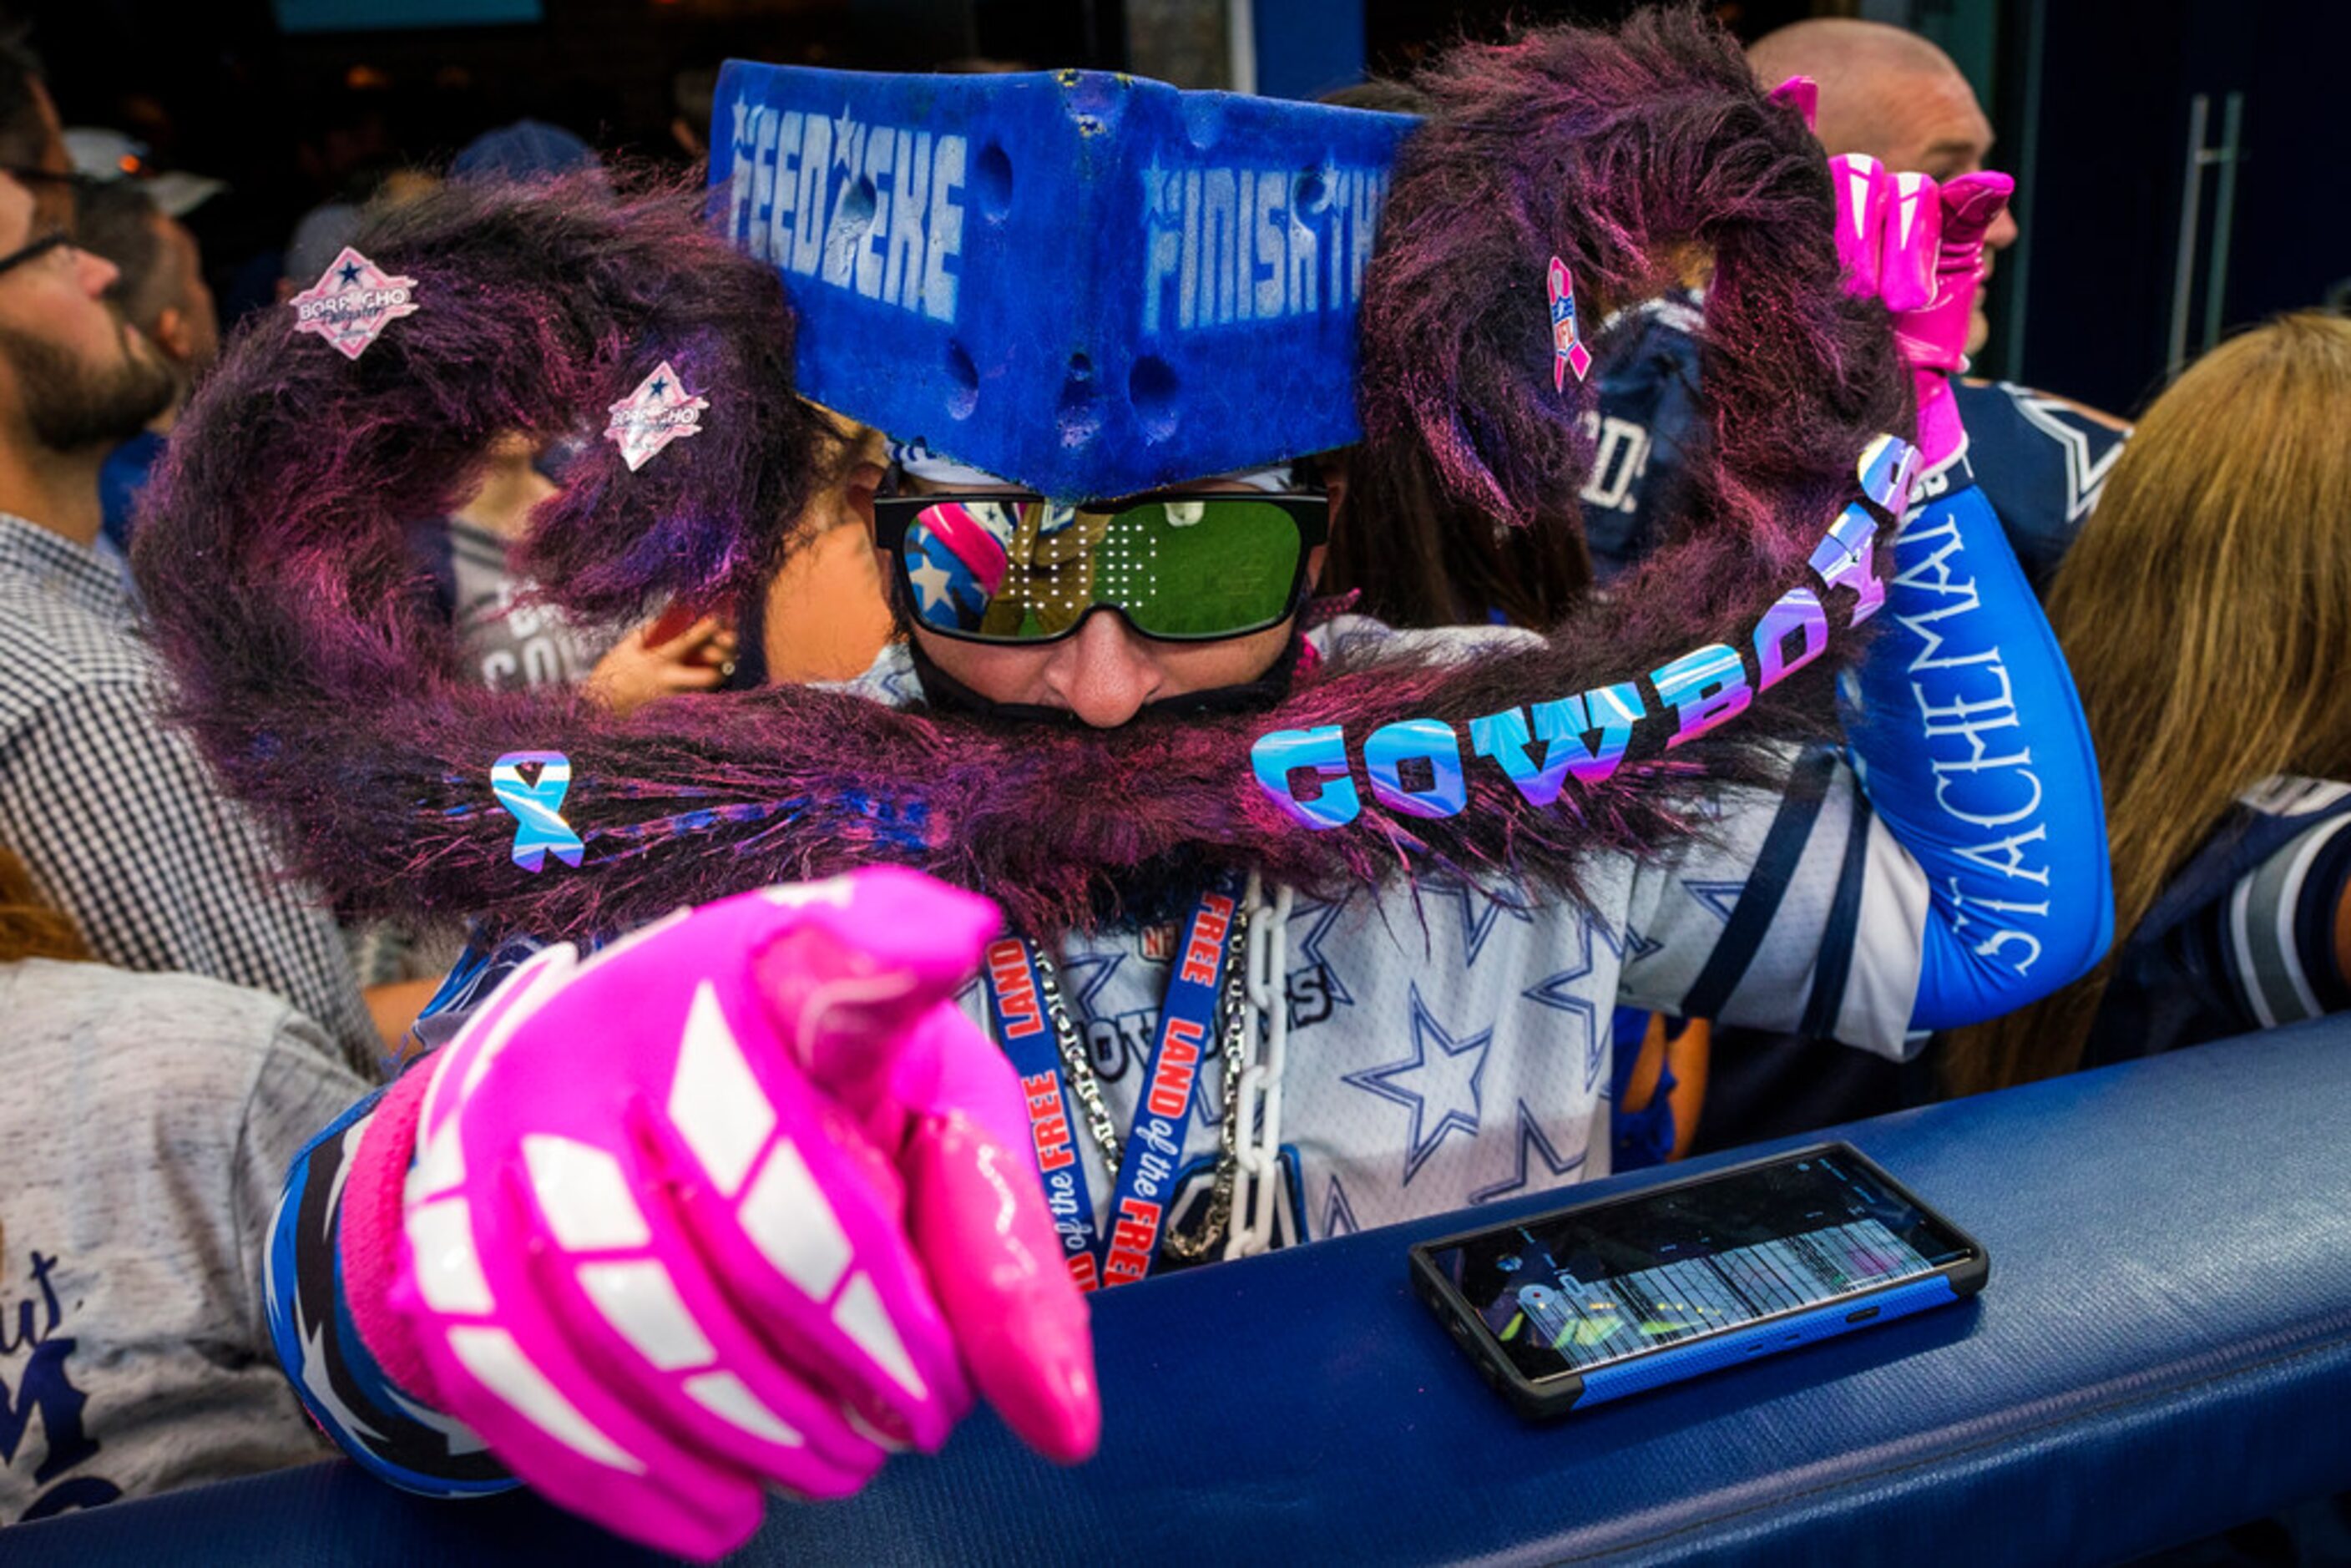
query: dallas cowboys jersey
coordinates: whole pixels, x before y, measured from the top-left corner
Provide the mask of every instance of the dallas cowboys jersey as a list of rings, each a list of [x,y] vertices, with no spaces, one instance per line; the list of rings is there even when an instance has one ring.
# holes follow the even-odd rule
[[[1315,1239],[1607,1174],[1610,1145],[1611,1022],[1615,1005],[1820,1033],[1897,1059],[1906,1054],[1928,888],[1914,862],[1875,818],[1844,765],[1824,750],[1796,759],[1783,791],[1723,790],[1704,839],[1644,861],[1611,856],[1588,878],[1589,909],[1537,901],[1522,890],[1435,879],[1358,890],[1332,902],[1299,901],[1284,935],[1289,1040],[1281,1124],[1290,1236]],[[1169,977],[1173,926],[1075,937],[1060,954],[1064,988],[1119,1124],[1132,1120]],[[1179,1228],[1205,1196],[1222,1105],[1221,1071],[1208,1061],[1186,1148],[1195,1179],[1175,1206]],[[1358,617],[1343,617],[1311,634],[1314,640],[1491,641],[1509,632],[1395,632]],[[884,701],[909,701],[917,686],[903,645],[893,645],[856,686]],[[1105,1210],[1113,1183],[1090,1145],[1088,1189]],[[963,999],[971,1017],[987,1026],[986,998],[977,981]]]
[[[1603,322],[1597,408],[1583,416],[1584,432],[1595,444],[1592,466],[1579,497],[1587,546],[1597,580],[1604,584],[1632,567],[1654,547],[1654,518],[1672,513],[1688,482],[1690,447],[1707,441],[1707,423],[1698,394],[1699,357],[1696,334],[1704,320],[1697,296],[1677,291],[1622,310]]]
[[[2247,790],[2123,944],[2084,1054],[2085,1066],[2131,1059],[2351,1009],[2351,978],[2343,975],[2335,943],[2337,915],[2351,878],[2351,785],[2283,776]]]
[[[1882,826],[1837,755],[1820,749],[1793,758],[1782,789],[1725,789],[1708,802],[1705,833],[1662,855],[1600,859],[1586,876],[1588,907],[1540,901],[1518,888],[1430,878],[1296,903],[1280,935],[1289,1036],[1277,1162],[1283,1175],[1275,1242],[1321,1239],[1600,1176],[1609,1170],[1613,1009],[1617,1005],[1825,1034],[1896,1059],[1905,1055],[1929,893],[1917,863]],[[392,1386],[351,1326],[334,1252],[341,1180],[371,1106],[341,1118],[297,1162],[276,1227],[270,1262],[298,1286],[272,1293],[277,1343],[298,1374],[311,1410],[367,1468],[405,1488],[454,1496],[508,1485],[476,1439]],[[1071,940],[1060,953],[1063,988],[1115,1118],[1132,1124],[1176,949],[1173,928],[1121,928]],[[466,956],[417,1028],[421,1041],[438,1044],[538,945],[526,939]],[[1194,1099],[1170,1226],[1189,1230],[1211,1183],[1224,1084],[1212,1057]],[[1469,645],[1531,634],[1496,628],[1403,632],[1344,616],[1309,634],[1326,652],[1336,640]],[[904,644],[892,644],[852,689],[892,704],[913,700],[920,689]],[[1083,1149],[1102,1234],[1114,1182],[1092,1146]],[[975,1022],[988,1028],[986,993],[976,980],[961,999]]]

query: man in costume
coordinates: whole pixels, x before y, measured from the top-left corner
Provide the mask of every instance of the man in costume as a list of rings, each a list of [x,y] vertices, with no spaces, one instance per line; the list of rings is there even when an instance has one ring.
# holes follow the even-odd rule
[[[1848,180],[1845,225],[1797,110],[1763,98],[1719,33],[1677,14],[1464,53],[1431,78],[1437,110],[1389,172],[1402,121],[1076,74],[946,83],[734,67],[722,85],[716,206],[756,267],[655,200],[452,193],[391,218],[364,246],[417,308],[342,362],[272,327],[231,353],[141,560],[214,560],[331,589],[262,596],[230,638],[190,591],[160,608],[200,733],[239,786],[299,817],[307,863],[339,864],[353,901],[475,908],[496,936],[444,988],[450,1043],[324,1134],[292,1175],[269,1264],[279,1347],[319,1416],[378,1474],[446,1495],[528,1482],[564,1505],[666,1548],[715,1556],[756,1529],[768,1483],[810,1497],[854,1490],[894,1446],[936,1447],[979,1388],[1047,1455],[1081,1458],[1097,1431],[1081,1290],[1604,1172],[1609,1002],[1815,1024],[1891,1055],[1917,1030],[2016,1006],[2095,959],[2107,903],[2094,765],[2061,661],[1967,476],[1935,368],[1958,353],[1980,242],[2004,183]],[[531,570],[570,609],[625,613],[654,592],[719,603],[769,571],[816,436],[787,390],[794,329],[810,392],[907,439],[909,485],[878,505],[877,535],[910,632],[853,690],[772,691],[611,720],[578,705],[465,693],[421,659],[398,604],[357,612],[423,481],[496,429],[555,427],[609,403],[612,435],[533,528]],[[1573,501],[1588,455],[1551,276],[1602,302],[1656,289],[1689,244],[1716,258],[1708,326],[1719,463],[1698,476],[1718,526],[1552,636],[1401,638],[1344,615],[1304,626],[1327,505],[1262,470],[1349,437],[1343,402],[1360,297],[1367,439],[1418,443],[1451,492],[1509,522]],[[1827,757],[1791,773],[1782,744],[1874,620],[1853,742],[1870,782]],[[1045,252],[1029,225],[1111,237],[1027,296],[1045,318],[991,333],[985,300]],[[319,460],[228,417],[265,391],[315,420],[340,488],[316,493]],[[1925,504],[1887,549],[1916,476],[1888,306],[1917,358]],[[418,678],[421,694],[340,719],[375,660]],[[257,664],[251,642],[342,638],[341,665]]]

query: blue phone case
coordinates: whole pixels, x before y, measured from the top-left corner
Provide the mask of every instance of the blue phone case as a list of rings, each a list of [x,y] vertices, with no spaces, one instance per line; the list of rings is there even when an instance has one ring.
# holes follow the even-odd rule
[[[1833,1154],[1865,1170],[1887,1190],[1928,1215],[1971,1249],[1973,1256],[1928,1275],[1644,1354],[1582,1374],[1531,1378],[1511,1362],[1431,1260],[1430,1254],[1530,1220],[1414,1244],[1409,1253],[1416,1291],[1476,1364],[1487,1382],[1529,1418],[1549,1418],[1961,1301],[1980,1291],[1989,1279],[1990,1258],[1979,1242],[1920,1201],[1850,1145],[1814,1145],[1689,1178],[1692,1183],[1719,1180],[1762,1167]],[[1643,1197],[1680,1184],[1667,1181],[1626,1197]]]

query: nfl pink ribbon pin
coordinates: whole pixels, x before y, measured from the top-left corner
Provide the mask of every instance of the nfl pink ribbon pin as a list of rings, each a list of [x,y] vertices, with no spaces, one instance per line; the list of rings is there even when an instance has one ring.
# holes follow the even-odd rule
[[[1549,263],[1547,283],[1554,355],[1554,391],[1562,390],[1566,371],[1572,367],[1579,382],[1586,378],[1592,357],[1580,338],[1571,273],[1562,259],[1554,255]]]
[[[415,313],[419,308],[413,296],[416,282],[412,277],[388,275],[355,250],[346,246],[315,285],[292,298],[288,303],[297,314],[296,332],[315,333],[354,361],[377,340],[392,320]]]
[[[625,399],[609,405],[610,422],[604,435],[615,444],[631,472],[637,471],[673,441],[698,434],[700,415],[709,405],[706,399],[688,393],[674,368],[665,360]]]

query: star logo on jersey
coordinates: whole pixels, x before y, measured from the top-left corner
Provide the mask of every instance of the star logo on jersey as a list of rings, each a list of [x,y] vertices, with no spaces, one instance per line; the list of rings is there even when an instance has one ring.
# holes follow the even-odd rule
[[[1684,891],[1710,913],[1726,923],[1729,921],[1746,884],[1740,882],[1683,880],[1681,885]]]
[[[1569,965],[1520,993],[1524,998],[1579,1019],[1584,1070],[1584,1088],[1588,1091],[1595,1084],[1606,1061],[1597,1026],[1596,1004],[1589,994],[1595,961],[1593,946],[1595,940],[1612,955],[1622,958],[1635,940],[1628,929],[1626,941],[1619,942],[1608,922],[1586,911],[1576,925],[1579,952]],[[1650,942],[1648,946],[1653,952],[1658,945]]]
[[[1583,1082],[1587,1091],[1595,1084],[1604,1058],[1596,1026],[1596,1010],[1593,1002],[1577,990],[1588,979],[1591,967],[1588,958],[1581,967],[1561,971],[1520,993],[1525,998],[1573,1018],[1580,1023],[1580,1044],[1584,1065]]]
[[[391,321],[415,313],[419,307],[412,296],[417,281],[412,277],[387,275],[357,251],[346,246],[314,285],[287,301],[297,314],[296,333],[314,333],[354,361],[378,339]]]
[[[1479,1131],[1481,1078],[1493,1029],[1457,1039],[1433,1018],[1413,983],[1409,988],[1413,1055],[1401,1061],[1343,1076],[1344,1082],[1407,1108],[1411,1113],[1410,1134],[1402,1180],[1406,1187],[1448,1133],[1459,1129],[1474,1138]]]
[[[1098,1008],[1098,996],[1117,971],[1125,955],[1115,950],[1083,954],[1063,959],[1060,965],[1064,993],[1072,998],[1081,1011],[1091,1014]]]
[[[1511,896],[1495,894],[1466,880],[1434,889],[1438,895],[1456,898],[1460,909],[1466,967],[1473,967],[1499,919],[1506,915],[1522,924],[1532,925],[1533,917],[1526,901]]]
[[[698,434],[700,415],[710,406],[706,399],[688,392],[674,368],[665,360],[626,398],[609,405],[609,422],[604,436],[615,444],[631,473],[638,470],[673,442]]]
[[[2108,432],[2109,444],[2103,455],[2092,455],[2090,433],[2067,422],[2067,416],[2081,418],[2080,412],[2062,399],[2002,385],[2015,410],[2025,421],[2063,450],[2066,475],[2065,522],[2077,525],[2095,507],[2108,473],[2123,450],[2122,431]]]
[[[1361,1228],[1352,1210],[1352,1206],[1337,1176],[1333,1175],[1330,1179],[1320,1234],[1321,1239],[1354,1234]]]
[[[1528,1190],[1531,1178],[1531,1155],[1539,1156],[1547,1177],[1537,1177],[1537,1191],[1558,1186],[1583,1166],[1585,1157],[1582,1151],[1565,1160],[1560,1156],[1523,1099],[1517,1103],[1517,1143],[1513,1177],[1470,1192],[1468,1201],[1475,1206]]]
[[[1356,1001],[1322,946],[1348,906],[1352,894],[1330,903],[1301,899],[1293,906],[1290,929],[1305,925],[1305,934],[1297,943],[1298,956],[1304,960],[1303,973],[1319,972],[1330,1002],[1352,1007]],[[1294,968],[1290,973],[1293,977],[1302,972]]]

